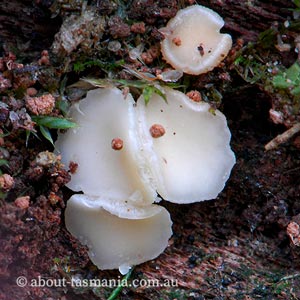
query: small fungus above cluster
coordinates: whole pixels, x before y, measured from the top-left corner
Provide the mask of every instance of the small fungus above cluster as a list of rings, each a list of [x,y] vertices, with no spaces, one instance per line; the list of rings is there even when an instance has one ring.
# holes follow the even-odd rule
[[[230,34],[221,34],[220,30],[224,25],[224,21],[217,13],[206,7],[199,5],[194,5],[178,11],[177,15],[169,21],[166,27],[160,29],[165,38],[161,43],[161,48],[164,59],[176,69],[181,70],[186,73],[196,75],[208,72],[217,66],[226,56],[232,46],[232,40]]]

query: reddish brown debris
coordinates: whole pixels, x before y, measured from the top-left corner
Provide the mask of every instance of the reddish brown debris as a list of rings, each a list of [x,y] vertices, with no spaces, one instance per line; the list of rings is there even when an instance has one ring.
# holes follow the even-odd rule
[[[192,100],[195,102],[199,102],[202,101],[202,97],[200,92],[196,90],[191,90],[193,91],[189,91],[186,95],[187,96]]]
[[[123,147],[123,140],[119,138],[114,138],[111,143],[111,145],[112,149],[117,150],[121,150]]]
[[[11,87],[12,85],[10,79],[4,78],[0,73],[0,91],[3,91]]]
[[[18,197],[14,202],[16,206],[22,209],[27,209],[29,207],[30,197],[31,196],[21,196],[23,197]]]
[[[145,24],[144,22],[140,22],[136,23],[135,22],[132,26],[131,24],[131,32],[136,33],[141,33],[141,34],[145,33],[146,29]]]
[[[130,27],[118,16],[114,16],[110,18],[108,22],[109,32],[112,36],[114,38],[124,38],[130,35]]]
[[[48,199],[52,205],[54,205],[62,201],[61,197],[60,197],[56,194],[54,192],[50,192],[49,197],[48,195]]]
[[[141,54],[141,58],[145,63],[146,64],[150,64],[159,56],[160,52],[160,46],[158,45],[153,45],[155,46],[151,46],[149,50]]]
[[[300,227],[296,222],[292,221],[288,224],[287,229],[287,233],[290,238],[292,242],[295,246],[300,246]]]
[[[31,87],[29,87],[28,89],[27,87],[26,93],[29,97],[33,97],[36,96],[37,92],[38,92],[35,88]]]
[[[55,98],[50,94],[46,94],[39,97],[31,97],[27,96],[25,102],[26,100],[26,105],[27,109],[31,111],[33,114],[38,115],[46,115],[51,113],[55,105]]]
[[[150,129],[150,133],[153,138],[157,138],[161,137],[165,134],[165,130],[163,126],[159,124],[155,124],[153,125],[152,125]]]
[[[78,168],[78,164],[72,161],[69,163],[69,170],[71,174],[75,174]]]
[[[41,54],[41,57],[38,62],[39,65],[50,65],[50,61],[49,54],[47,50],[43,50]]]
[[[14,185],[14,179],[11,175],[7,174],[4,174],[0,176],[0,188],[1,190],[6,192],[10,190]]]

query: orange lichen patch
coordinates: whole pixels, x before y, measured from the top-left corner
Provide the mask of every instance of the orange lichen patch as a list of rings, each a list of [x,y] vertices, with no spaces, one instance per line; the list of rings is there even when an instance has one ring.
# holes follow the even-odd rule
[[[50,94],[46,94],[39,97],[33,97],[27,96],[25,100],[27,109],[31,111],[33,114],[38,115],[46,115],[52,112],[53,109],[55,104],[55,98]]]
[[[13,187],[15,182],[14,181],[13,177],[8,174],[4,174],[0,176],[0,189],[6,192],[7,191],[8,191]]]
[[[153,138],[157,138],[161,137],[165,134],[165,130],[163,126],[159,124],[155,124],[150,127],[150,133]]]
[[[196,90],[191,90],[193,91],[189,91],[186,95],[187,96],[192,100],[196,102],[198,102],[202,101],[202,97],[200,92]]]
[[[22,209],[27,209],[29,207],[30,197],[31,196],[21,196],[23,197],[18,197],[14,202],[14,204],[18,207]]]
[[[119,138],[114,138],[111,143],[111,145],[112,149],[117,150],[117,151],[122,149],[123,147],[123,140]]]

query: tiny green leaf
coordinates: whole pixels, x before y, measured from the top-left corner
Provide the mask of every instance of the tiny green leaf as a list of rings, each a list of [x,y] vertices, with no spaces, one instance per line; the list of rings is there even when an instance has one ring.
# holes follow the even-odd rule
[[[149,102],[152,95],[154,91],[154,87],[152,86],[146,86],[143,90],[143,96],[144,98],[145,104],[146,106]]]
[[[158,88],[154,86],[153,85],[153,89],[155,93],[162,97],[165,102],[168,103],[166,95]]]
[[[8,161],[4,159],[0,159],[0,167],[3,166],[8,166]]]
[[[40,126],[40,130],[43,136],[53,145],[54,143],[50,132],[48,128],[41,125]]]
[[[275,88],[284,89],[289,88],[291,85],[291,83],[287,82],[286,78],[282,75],[276,75],[278,76],[274,76],[273,81],[272,81]]]
[[[299,9],[300,5],[300,0],[293,0],[294,3]]]
[[[36,125],[47,127],[51,129],[66,129],[73,128],[77,126],[77,124],[67,119],[63,118],[47,116],[34,116],[33,115],[32,120],[38,124]]]
[[[300,96],[300,87],[298,86],[296,87],[293,89],[292,88],[291,94],[294,96]]]
[[[62,112],[64,116],[66,115],[68,111],[69,105],[68,101],[64,100],[60,100],[56,102],[58,103],[56,104],[58,109]]]
[[[286,76],[287,78],[295,83],[296,83],[297,79],[298,81],[300,77],[300,66],[297,62],[295,63],[290,67],[286,70]]]

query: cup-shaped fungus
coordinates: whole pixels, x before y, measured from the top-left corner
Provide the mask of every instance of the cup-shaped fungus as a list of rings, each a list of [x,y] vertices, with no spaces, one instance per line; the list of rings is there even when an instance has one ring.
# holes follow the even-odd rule
[[[176,69],[181,70],[186,73],[196,75],[208,72],[218,65],[227,55],[232,45],[232,40],[230,34],[221,34],[220,30],[224,25],[224,21],[217,13],[206,7],[198,5],[194,5],[178,11],[175,17],[170,20],[165,28],[160,29],[165,37],[161,44],[161,49],[164,59]]]
[[[125,99],[122,93],[118,88],[109,88],[105,89],[98,89],[88,92],[87,97],[77,104],[72,106],[69,113],[70,117],[78,123],[78,127],[69,130],[65,133],[60,135],[56,143],[56,147],[61,153],[63,163],[67,166],[72,162],[78,163],[78,170],[72,176],[72,180],[67,186],[74,191],[81,191],[86,194],[103,198],[124,201],[134,202],[138,205],[143,205],[151,203],[156,194],[154,189],[148,183],[144,183],[145,178],[141,178],[138,171],[139,167],[135,162],[136,158],[134,149],[135,145],[135,138],[133,137],[134,127],[132,115],[134,112],[134,101],[130,93]]]
[[[147,107],[142,95],[137,102],[137,114],[141,140],[140,147],[144,154],[146,160],[150,158],[153,177],[157,179],[157,192],[167,201],[178,203],[189,203],[213,199],[222,191],[232,168],[235,163],[235,157],[229,145],[231,135],[224,115],[218,110],[211,112],[209,103],[193,101],[183,93],[169,88],[164,88],[167,103],[158,94],[153,94]],[[159,137],[153,135],[152,130],[153,126],[160,127],[164,134]],[[159,132],[158,128],[155,132]]]
[[[136,104],[129,93],[126,97],[116,88],[90,90],[84,100],[71,108],[70,115],[79,126],[60,135],[55,147],[62,153],[62,159],[66,166],[71,162],[77,163],[78,167],[68,186],[75,191],[83,191],[84,195],[74,195],[69,199],[65,213],[67,229],[83,243],[88,246],[91,260],[101,269],[119,268],[124,273],[132,266],[157,257],[166,247],[172,232],[170,216],[166,209],[153,203],[157,200],[157,192],[167,200],[178,203],[188,203],[215,198],[222,189],[235,162],[235,157],[229,146],[230,134],[224,115],[217,110],[211,113],[209,103],[195,102],[182,93],[168,88],[161,88],[167,99],[166,103],[158,94],[153,94],[147,107],[142,95]]]
[[[153,204],[146,207],[137,207],[117,202],[108,202],[102,199],[92,197],[80,194],[75,194],[69,200],[65,215],[66,226],[71,233],[79,239],[81,243],[88,246],[90,259],[101,269],[110,269],[119,268],[120,272],[124,274],[133,266],[157,257],[167,246],[168,240],[172,235],[171,227],[172,223],[168,211],[161,206]]]

